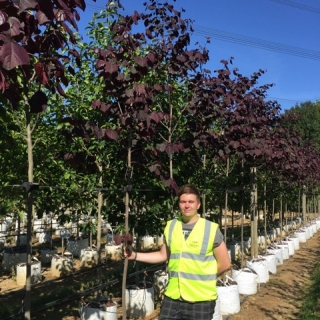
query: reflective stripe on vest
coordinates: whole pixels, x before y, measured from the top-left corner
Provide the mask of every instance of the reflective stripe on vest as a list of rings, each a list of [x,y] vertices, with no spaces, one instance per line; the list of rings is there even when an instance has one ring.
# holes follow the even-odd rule
[[[215,258],[213,255],[209,256],[204,256],[206,257],[201,256],[201,254],[196,254],[184,252],[183,251],[181,255],[178,253],[172,254],[170,255],[170,259],[180,259],[180,257],[194,260],[198,261],[202,261],[207,262],[215,260]]]
[[[184,272],[179,272],[169,271],[168,273],[170,277],[174,277],[178,278],[179,277],[184,279],[202,281],[207,281],[216,280],[217,278],[216,274],[206,275],[192,274]]]
[[[167,244],[169,248],[171,245],[173,230],[175,225],[177,221],[177,219],[173,219],[175,220],[171,220],[173,221],[171,222],[168,234],[168,237]]]

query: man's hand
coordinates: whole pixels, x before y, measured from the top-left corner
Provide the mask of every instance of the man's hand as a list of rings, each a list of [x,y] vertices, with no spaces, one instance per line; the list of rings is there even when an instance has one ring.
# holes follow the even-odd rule
[[[128,258],[128,260],[132,260],[134,259],[133,248],[132,250],[132,245],[123,245],[122,248],[122,253],[123,259]]]

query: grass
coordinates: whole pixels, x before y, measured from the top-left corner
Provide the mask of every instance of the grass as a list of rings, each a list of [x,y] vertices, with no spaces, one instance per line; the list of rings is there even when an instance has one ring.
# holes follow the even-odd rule
[[[304,297],[299,319],[304,320],[320,320],[320,260],[315,265],[311,277],[310,285],[305,288]]]

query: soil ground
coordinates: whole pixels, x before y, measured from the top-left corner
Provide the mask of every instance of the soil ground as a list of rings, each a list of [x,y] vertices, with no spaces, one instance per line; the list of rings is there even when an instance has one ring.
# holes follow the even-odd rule
[[[295,320],[299,319],[299,315],[304,295],[304,289],[308,286],[315,262],[320,258],[320,230],[305,243],[300,243],[300,249],[296,251],[294,255],[287,260],[281,265],[277,267],[277,273],[270,276],[269,282],[262,284],[257,294],[244,297],[240,297],[242,302],[240,312],[229,317],[230,320],[250,320],[257,319],[262,320],[266,319],[275,320]]]
[[[314,264],[320,256],[320,230],[312,238],[308,239],[306,243],[300,243],[300,249],[296,251],[294,255],[287,260],[281,265],[277,267],[277,273],[270,276],[269,282],[265,284],[261,284],[257,294],[248,296],[240,296],[241,307],[239,313],[223,317],[224,319],[237,320],[243,319],[250,320],[256,319],[261,320],[267,319],[276,320],[288,320],[299,319],[299,313],[301,308],[304,288],[308,285]],[[79,313],[79,309],[80,297],[37,311],[31,311],[31,320],[80,320]],[[89,271],[85,273],[76,274],[69,278],[61,280],[50,281],[50,267],[44,270],[44,277],[45,281],[32,289],[32,296],[43,296],[46,292],[70,285],[74,288],[80,288],[84,278],[88,283],[90,278],[94,279],[98,276],[96,270]],[[0,267],[0,306],[10,303],[19,304],[23,297],[23,287],[18,287],[11,274],[2,272]],[[122,267],[122,262],[117,265],[107,265],[103,267],[103,272],[112,273],[112,269],[116,269]],[[159,308],[159,304],[157,304],[154,313],[144,320],[153,320],[157,319]],[[122,318],[121,298],[115,299],[118,303],[118,311],[117,316],[119,320]],[[21,319],[21,317],[11,318],[12,319]],[[38,305],[44,305],[40,301]],[[114,289],[119,291],[119,287]]]

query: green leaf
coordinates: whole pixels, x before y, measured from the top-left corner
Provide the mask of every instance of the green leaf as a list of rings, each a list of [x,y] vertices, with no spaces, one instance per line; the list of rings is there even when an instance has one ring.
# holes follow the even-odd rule
[[[64,175],[64,179],[66,179],[66,180],[70,178],[71,174],[70,176],[70,173],[66,172]]]

